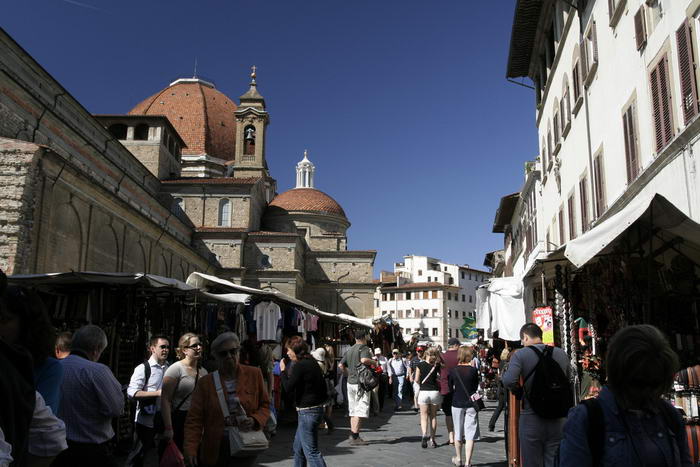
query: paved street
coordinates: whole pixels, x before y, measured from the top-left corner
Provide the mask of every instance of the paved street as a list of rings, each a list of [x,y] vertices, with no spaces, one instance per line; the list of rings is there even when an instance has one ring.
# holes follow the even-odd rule
[[[419,415],[411,411],[394,414],[390,411],[394,405],[388,400],[383,412],[377,417],[372,418],[363,429],[362,437],[371,444],[365,447],[351,447],[348,442],[349,430],[348,419],[339,413],[333,415],[338,428],[333,435],[320,434],[320,448],[329,467],[342,466],[369,466],[373,467],[398,466],[449,466],[455,449],[449,445],[442,412],[438,416],[438,448],[422,449],[420,445],[420,432]],[[488,421],[495,407],[495,402],[487,402],[487,409],[480,414],[480,423],[482,438],[476,445],[472,465],[481,466],[505,466],[505,444],[503,438],[503,416],[499,418],[495,433],[487,432]],[[285,467],[293,465],[292,444],[296,427],[291,425],[281,426],[270,449],[259,458],[260,465],[267,467]]]

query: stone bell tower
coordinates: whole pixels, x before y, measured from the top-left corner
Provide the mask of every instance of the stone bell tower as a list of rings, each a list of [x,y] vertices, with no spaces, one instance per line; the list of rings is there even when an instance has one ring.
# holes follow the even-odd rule
[[[236,137],[235,156],[233,164],[233,175],[238,178],[261,177],[269,178],[268,168],[265,156],[265,134],[269,119],[269,115],[266,111],[264,97],[257,91],[256,76],[256,67],[252,66],[250,89],[240,97],[240,104],[235,112],[236,128]]]

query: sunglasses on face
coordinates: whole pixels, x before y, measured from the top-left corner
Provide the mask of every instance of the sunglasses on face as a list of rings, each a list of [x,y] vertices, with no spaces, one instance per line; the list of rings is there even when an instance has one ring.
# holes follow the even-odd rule
[[[185,347],[185,348],[190,349],[201,348],[203,345],[200,343],[196,343],[191,345]]]
[[[232,349],[217,351],[217,355],[222,358],[225,358],[230,355],[234,357],[238,355],[240,349],[238,348],[232,348]]]

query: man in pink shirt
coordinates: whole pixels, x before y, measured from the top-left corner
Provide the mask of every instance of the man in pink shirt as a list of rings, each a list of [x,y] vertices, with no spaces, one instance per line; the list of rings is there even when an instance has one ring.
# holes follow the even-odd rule
[[[452,415],[452,395],[448,383],[448,376],[452,368],[456,367],[458,362],[458,350],[461,344],[458,338],[453,337],[448,340],[448,350],[442,354],[443,364],[440,374],[440,391],[443,396],[442,409],[446,417],[446,425],[448,432],[450,445],[454,443],[454,429]]]

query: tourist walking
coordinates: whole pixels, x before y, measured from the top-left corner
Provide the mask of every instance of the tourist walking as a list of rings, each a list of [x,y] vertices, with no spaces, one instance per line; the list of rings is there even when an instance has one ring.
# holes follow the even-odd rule
[[[328,392],[331,399],[330,403],[326,407],[324,419],[326,422],[327,435],[333,433],[335,427],[332,421],[332,415],[333,407],[336,402],[336,398],[337,394],[336,387],[338,383],[338,369],[336,365],[335,352],[331,345],[324,345],[325,355],[325,362],[327,371],[324,375],[328,388]]]
[[[560,348],[545,345],[542,341],[542,330],[535,323],[526,323],[520,330],[521,341],[525,347],[513,353],[507,370],[502,377],[504,386],[517,394],[522,394],[524,400],[519,421],[519,441],[523,467],[549,467],[554,465],[563,427],[568,410],[573,403],[573,394],[569,381],[570,369],[567,354]],[[521,376],[524,380],[524,389],[519,383]]]
[[[422,448],[427,448],[428,440],[433,448],[438,447],[435,438],[437,427],[437,411],[442,402],[442,397],[440,391],[439,379],[441,370],[439,362],[439,349],[432,347],[425,352],[425,360],[420,362],[417,366],[415,376],[415,380],[419,382],[418,405],[419,403],[422,435],[422,439],[421,444]]]
[[[608,383],[600,392],[598,397],[586,400],[570,411],[565,426],[559,452],[560,467],[611,465],[623,467],[688,467],[692,466],[684,423],[678,411],[661,397],[673,386],[674,375],[679,369],[678,358],[661,332],[651,325],[636,325],[623,328],[614,335],[608,347],[606,363]]]
[[[387,395],[388,382],[387,365],[388,360],[382,353],[381,348],[375,348],[374,351],[375,369],[375,373],[378,379],[379,384],[374,388],[372,397],[373,403],[373,415],[377,415],[377,413],[382,411]]]
[[[298,413],[298,422],[293,446],[295,467],[325,467],[326,463],[318,448],[318,428],[324,418],[325,407],[329,400],[327,389],[323,375],[323,370],[316,362],[309,352],[308,346],[300,336],[295,336],[287,342],[287,354],[293,362],[288,369],[281,365],[282,377],[282,382],[286,390],[294,394],[295,407]],[[319,357],[325,357],[325,350],[320,348],[315,351]]]
[[[346,353],[339,364],[340,367],[347,369],[347,390],[348,408],[351,424],[350,446],[362,446],[368,443],[360,437],[361,424],[363,418],[368,418],[370,410],[370,393],[363,390],[359,387],[358,370],[358,365],[365,365],[371,368],[374,364],[371,352],[367,345],[367,331],[363,329],[355,330],[355,343]]]
[[[191,404],[191,398],[200,378],[208,374],[207,370],[201,367],[200,362],[203,356],[204,347],[199,337],[193,333],[185,333],[179,339],[176,353],[179,360],[168,367],[164,374],[161,392],[161,413],[164,427],[162,436],[163,442],[158,450],[162,452],[168,440],[174,440],[179,449],[183,452],[184,430],[185,421]]]
[[[124,407],[124,398],[121,385],[107,366],[98,362],[108,343],[107,337],[102,329],[94,325],[85,325],[74,334],[70,355],[61,361],[64,373],[58,417],[65,422],[68,448],[55,459],[53,466],[58,467],[90,466],[111,467],[116,465],[108,443],[115,435],[112,425],[112,419],[120,415]]]
[[[478,391],[479,378],[477,370],[471,364],[474,353],[472,349],[466,346],[460,346],[458,350],[457,365],[451,369],[448,378],[448,387],[452,395],[452,404],[451,411],[454,424],[454,441],[456,456],[452,458],[453,464],[460,467],[470,466],[474,447],[474,442],[480,438],[478,414],[471,397]]]
[[[442,354],[442,370],[440,374],[440,392],[443,397],[442,406],[442,410],[445,415],[445,422],[448,433],[449,443],[454,445],[454,429],[452,415],[452,392],[448,383],[450,372],[458,363],[458,350],[461,344],[458,338],[453,337],[448,339],[448,350]]]
[[[409,374],[409,378],[411,382],[414,396],[413,397],[413,408],[417,413],[419,410],[418,397],[420,389],[420,385],[418,380],[416,379],[415,374],[419,363],[423,360],[425,349],[422,347],[417,347],[415,353],[413,357],[410,361]]]
[[[238,336],[232,332],[223,332],[211,343],[211,350],[219,370],[200,377],[199,383],[194,391],[185,424],[184,443],[184,456],[187,464],[208,467],[227,467],[231,465],[238,467],[248,467],[254,465],[257,457],[265,448],[267,442],[262,431],[270,416],[269,395],[265,389],[261,370],[256,367],[240,364],[239,359],[241,345]],[[265,446],[261,446],[261,450],[232,452],[229,440],[230,432],[259,432],[256,440],[264,440]]]
[[[389,376],[389,384],[391,388],[396,411],[402,410],[403,392],[403,388],[405,381],[408,367],[408,363],[405,358],[403,358],[398,349],[393,349],[392,356],[387,363],[387,368]]]
[[[170,349],[168,338],[160,336],[152,336],[148,348],[150,352],[149,359],[135,367],[127,391],[128,397],[137,402],[134,431],[134,444],[126,462],[127,466],[141,467],[146,453],[153,448],[156,431],[155,422],[156,416],[162,421],[160,410],[160,398],[164,374],[168,367],[167,359]]]
[[[335,365],[331,366],[332,370],[329,369],[328,362],[326,355],[326,350],[322,347],[320,347],[311,352],[311,356],[315,359],[321,370],[327,396],[327,402],[325,405],[323,413],[323,427],[327,429],[328,434],[331,434],[335,428],[329,413],[326,409],[332,406],[332,401],[335,391],[330,374],[332,372],[336,371]]]

